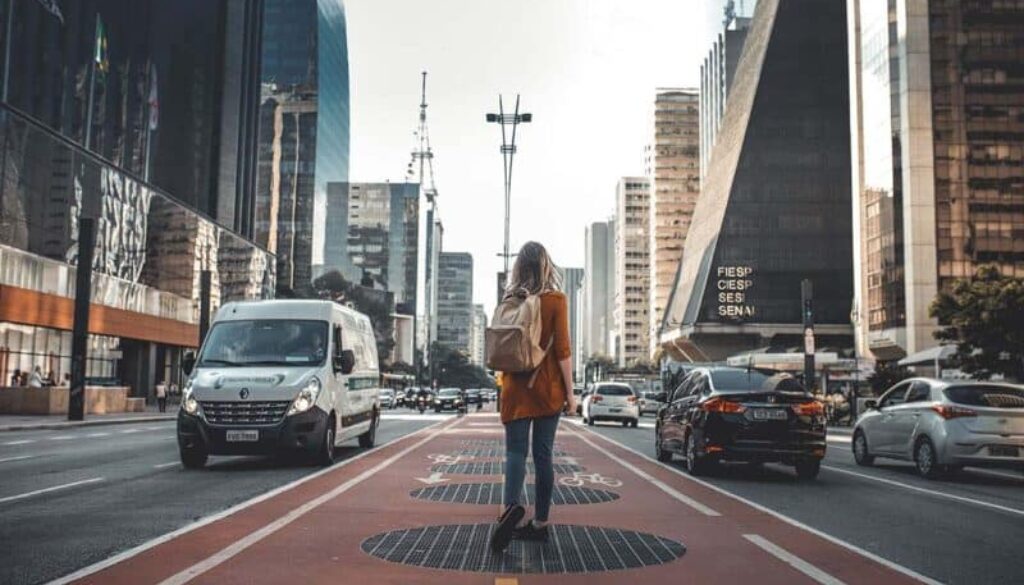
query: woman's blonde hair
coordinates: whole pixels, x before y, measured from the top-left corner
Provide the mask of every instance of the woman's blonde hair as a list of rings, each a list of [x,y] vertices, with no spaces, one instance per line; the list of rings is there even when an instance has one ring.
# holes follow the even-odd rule
[[[562,286],[562,277],[558,268],[553,262],[544,246],[537,242],[530,241],[524,244],[517,255],[511,276],[506,285],[505,296],[516,294],[520,291],[524,291],[530,294],[539,294],[552,291],[560,291]]]

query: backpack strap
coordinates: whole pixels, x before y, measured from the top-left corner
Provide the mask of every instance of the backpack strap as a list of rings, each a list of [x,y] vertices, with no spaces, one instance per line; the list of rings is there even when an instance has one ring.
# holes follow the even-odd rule
[[[527,388],[532,389],[536,379],[547,358],[547,357],[554,342],[555,334],[553,333],[544,351],[543,357],[537,367],[533,371],[528,382]]]

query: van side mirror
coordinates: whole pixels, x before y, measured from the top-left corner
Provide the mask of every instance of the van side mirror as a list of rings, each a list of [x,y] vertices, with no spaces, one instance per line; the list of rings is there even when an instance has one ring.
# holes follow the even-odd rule
[[[187,351],[181,359],[181,368],[183,372],[186,376],[191,375],[196,363],[196,358],[195,353],[191,351]]]
[[[355,360],[354,352],[350,349],[343,349],[341,353],[334,356],[333,361],[333,366],[335,373],[339,372],[345,375],[349,374],[354,370]]]
[[[878,409],[877,401],[875,400],[868,400],[866,401],[865,402],[865,407],[869,409]]]

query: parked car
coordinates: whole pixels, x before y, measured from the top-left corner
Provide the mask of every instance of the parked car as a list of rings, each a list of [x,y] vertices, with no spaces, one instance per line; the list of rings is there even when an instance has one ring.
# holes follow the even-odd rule
[[[936,478],[947,472],[958,470],[965,466],[1014,468],[1024,470],[1024,386],[983,382],[945,381],[923,378],[913,378],[896,384],[876,401],[867,401],[867,410],[859,418],[853,431],[852,448],[857,464],[870,466],[877,456],[912,461],[920,475],[927,478]]]
[[[197,359],[188,353],[181,365],[187,377],[177,422],[177,439],[182,463],[187,469],[204,467],[209,455],[260,455],[292,450],[307,454],[324,466],[334,463],[336,444],[357,438],[361,447],[373,447],[379,420],[377,346],[369,317],[336,302],[313,300],[268,300],[226,303],[218,311]]]
[[[459,410],[464,404],[464,398],[462,392],[459,388],[441,388],[433,400],[433,407],[435,411],[439,413],[446,410]]]
[[[624,383],[603,382],[595,385],[591,392],[585,396],[581,410],[583,419],[588,425],[593,426],[595,422],[603,420],[619,421],[624,426],[638,427],[639,407],[638,400],[630,386]]]
[[[382,389],[379,393],[378,397],[380,405],[382,409],[393,409],[396,405],[396,394],[394,390],[390,389]]]
[[[668,395],[662,397],[667,405],[657,414],[655,433],[655,451],[659,461],[669,462],[675,453],[684,457],[687,470],[694,475],[702,474],[719,461],[741,461],[754,463],[779,462],[794,466],[800,479],[813,479],[818,475],[826,447],[826,426],[823,405],[790,376],[757,370],[726,367],[696,368]]]
[[[649,414],[656,414],[664,403],[659,399],[663,393],[658,391],[647,391],[641,393],[640,400],[640,415]]]

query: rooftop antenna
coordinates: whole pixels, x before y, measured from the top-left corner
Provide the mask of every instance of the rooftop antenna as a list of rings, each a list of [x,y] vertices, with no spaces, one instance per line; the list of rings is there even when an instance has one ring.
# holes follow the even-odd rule
[[[426,198],[428,206],[425,230],[424,295],[424,312],[423,316],[426,333],[423,356],[429,370],[429,384],[433,381],[431,353],[434,337],[435,326],[432,322],[433,305],[435,295],[432,257],[440,250],[434,250],[435,237],[434,232],[438,213],[436,200],[437,196],[433,163],[434,156],[431,148],[427,123],[427,108],[426,91],[427,71],[422,71],[421,100],[419,107],[419,125],[416,134],[418,143],[410,161],[407,176],[412,173],[413,165],[418,162],[418,176],[419,186]],[[425,176],[429,172],[429,180]],[[414,325],[414,337],[416,328]]]

